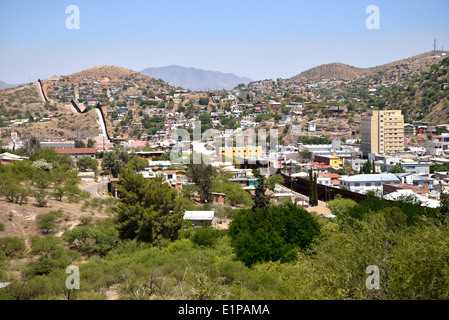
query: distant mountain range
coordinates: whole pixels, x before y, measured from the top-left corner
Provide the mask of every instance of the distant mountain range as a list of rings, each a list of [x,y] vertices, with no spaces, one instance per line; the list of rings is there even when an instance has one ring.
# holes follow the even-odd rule
[[[0,81],[0,90],[2,90],[16,87],[22,85],[20,84],[9,84],[2,81]]]
[[[183,67],[175,65],[163,67],[146,68],[139,73],[158,79],[158,78],[175,86],[195,91],[231,89],[242,83],[247,84],[253,80],[246,77],[240,77],[230,73],[225,73],[200,69]]]

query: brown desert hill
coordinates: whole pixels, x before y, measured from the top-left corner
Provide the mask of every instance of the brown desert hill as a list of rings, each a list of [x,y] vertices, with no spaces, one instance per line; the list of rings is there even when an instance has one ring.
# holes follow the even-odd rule
[[[107,78],[112,81],[125,80],[133,76],[144,77],[149,80],[153,78],[145,76],[135,71],[126,68],[113,66],[97,66],[99,67],[94,67],[87,69],[69,75],[66,77],[74,78],[97,77],[103,78]]]
[[[118,102],[127,104],[134,109],[139,99],[149,99],[154,95],[167,95],[175,89],[162,80],[149,77],[129,69],[113,66],[101,66],[91,68],[67,75],[55,76],[18,87],[0,91],[0,116],[4,122],[10,125],[9,120],[28,120],[28,123],[22,124],[14,129],[22,138],[32,134],[38,137],[53,138],[76,138],[90,136],[95,136],[99,134],[99,127],[97,123],[97,114],[94,110],[83,114],[77,114],[76,110],[72,105],[71,100],[75,101],[81,110],[93,108],[96,102],[100,102],[102,106],[114,105]],[[42,93],[40,83],[42,84],[42,89],[48,101],[46,102]],[[4,138],[3,143],[9,143],[8,139]]]
[[[395,67],[399,65],[405,64],[409,64],[412,68],[416,70],[423,71],[429,67],[437,62],[434,56],[433,50],[432,52],[427,52],[417,55],[385,64],[370,68],[366,68],[374,73],[380,71],[384,71],[390,68]],[[437,55],[442,53],[442,51],[436,51]]]
[[[336,79],[336,78],[353,80],[361,77],[364,73],[363,69],[341,63],[330,63],[328,64],[320,65],[313,68],[307,70],[291,78],[293,80],[313,80],[332,79]]]
[[[90,99],[95,99],[98,101],[112,101],[112,96],[119,100],[128,96],[139,97],[143,96],[148,92],[153,92],[153,94],[160,94],[170,92],[174,88],[160,79],[155,79],[126,68],[113,66],[100,66],[84,70],[68,75],[55,76],[42,81],[44,90],[49,100],[53,102],[68,102],[72,99],[77,102],[82,103]]]
[[[290,79],[293,80],[311,80],[334,79],[345,79],[352,80],[373,75],[379,72],[383,72],[394,71],[397,66],[406,64],[413,72],[420,72],[427,71],[430,66],[435,63],[434,55],[433,51],[424,53],[418,55],[395,61],[381,65],[367,68],[360,68],[346,64],[336,62],[327,64],[320,65],[302,72]],[[441,54],[441,51],[437,51],[436,54]]]

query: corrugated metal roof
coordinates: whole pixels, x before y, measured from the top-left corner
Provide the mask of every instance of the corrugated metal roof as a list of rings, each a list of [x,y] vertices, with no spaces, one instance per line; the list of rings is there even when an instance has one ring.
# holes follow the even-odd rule
[[[183,218],[185,219],[183,220],[213,220],[215,212],[213,211],[186,211]]]
[[[394,174],[360,174],[358,175],[348,176],[344,176],[341,178],[339,178],[339,180],[347,182],[360,182],[369,181],[367,182],[376,181],[402,181]]]

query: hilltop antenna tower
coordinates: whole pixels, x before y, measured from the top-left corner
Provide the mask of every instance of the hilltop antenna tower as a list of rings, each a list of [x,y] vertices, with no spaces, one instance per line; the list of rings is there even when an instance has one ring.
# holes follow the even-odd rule
[[[436,41],[438,40],[434,39],[434,56],[436,56],[436,46],[437,48]]]

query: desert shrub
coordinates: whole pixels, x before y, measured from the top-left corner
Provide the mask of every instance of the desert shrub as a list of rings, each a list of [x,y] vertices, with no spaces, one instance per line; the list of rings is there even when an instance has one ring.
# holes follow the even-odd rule
[[[32,194],[36,200],[38,206],[41,207],[45,207],[47,203],[48,202],[46,198],[48,194],[48,193],[45,189],[39,188],[32,192]]]
[[[100,220],[93,224],[91,223],[76,227],[64,233],[63,237],[70,245],[74,249],[84,254],[90,255],[97,254],[103,256],[116,245],[119,239],[119,234],[114,224],[108,220]]]
[[[40,275],[45,275],[57,270],[64,269],[71,264],[71,263],[77,256],[69,252],[64,248],[62,240],[54,236],[50,235],[45,237],[33,237],[31,240],[31,250],[30,255],[39,257],[30,261],[25,264],[25,267],[22,272],[22,277],[29,278]]]
[[[56,211],[52,211],[46,214],[42,214],[37,217],[36,219],[38,227],[41,231],[44,234],[48,234],[53,231],[57,229],[58,227],[57,223],[58,219],[63,217],[63,215],[62,211],[58,210]]]
[[[217,241],[218,234],[217,230],[210,228],[212,227],[205,226],[201,228],[197,230],[196,230],[190,239],[195,244],[199,246],[211,247],[214,246]]]
[[[2,237],[4,238],[0,238],[0,252],[2,252],[5,256],[9,257],[13,257],[23,253],[25,251],[26,247],[25,243],[23,239],[19,237]]]

